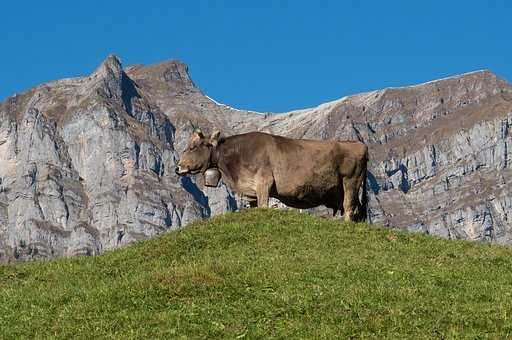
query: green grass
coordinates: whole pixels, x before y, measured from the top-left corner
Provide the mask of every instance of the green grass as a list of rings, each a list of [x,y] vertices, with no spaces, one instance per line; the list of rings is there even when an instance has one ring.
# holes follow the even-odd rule
[[[231,338],[263,339],[270,338],[412,338],[503,338],[512,335],[512,248],[447,240],[416,234],[402,233],[361,224],[343,224],[336,220],[322,219],[290,211],[252,209],[197,223],[191,227],[96,257],[64,259],[54,261],[0,266],[0,337],[5,338]]]

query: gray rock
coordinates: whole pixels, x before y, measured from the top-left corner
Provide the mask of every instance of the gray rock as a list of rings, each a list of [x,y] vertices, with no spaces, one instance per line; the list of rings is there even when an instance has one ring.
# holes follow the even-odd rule
[[[124,71],[118,59],[110,55],[89,77],[65,79],[45,84],[0,102],[0,261],[95,254],[182,227],[195,220],[246,207],[248,203],[239,199],[223,183],[217,188],[205,187],[201,178],[179,178],[173,173],[176,161],[194,127],[200,126],[207,131],[220,128],[226,135],[253,130],[265,131],[298,138],[330,139],[359,139],[370,146],[369,217],[374,223],[447,237],[510,244],[512,240],[512,225],[508,215],[512,212],[511,185],[507,179],[511,173],[510,132],[512,121],[512,87],[489,71],[480,71],[415,86],[375,91],[347,97],[313,108],[276,115],[239,110],[218,103],[203,94],[190,78],[186,66],[177,60],[149,66],[133,66]],[[319,207],[311,213],[328,216],[331,212]]]

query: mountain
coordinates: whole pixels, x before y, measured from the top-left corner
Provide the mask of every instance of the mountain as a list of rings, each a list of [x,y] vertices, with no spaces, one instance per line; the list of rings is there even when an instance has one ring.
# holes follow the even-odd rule
[[[512,192],[508,179],[511,171],[509,148],[512,117],[512,86],[489,71],[479,71],[414,86],[380,90],[347,97],[309,109],[280,114],[260,113],[235,109],[216,102],[204,94],[191,79],[186,65],[176,60],[148,66],[140,65],[123,68],[117,57],[109,56],[90,76],[49,82],[8,98],[0,106],[0,261],[95,254],[181,227],[193,220],[237,209],[243,204],[224,186],[214,189],[204,187],[199,178],[178,178],[173,171],[177,159],[194,127],[200,126],[207,131],[220,128],[226,135],[253,130],[265,131],[300,138],[328,139],[358,139],[368,144],[370,149],[370,219],[374,223],[453,238],[510,243],[512,238],[512,223],[507,219],[512,205],[507,193]],[[319,208],[314,213],[323,214],[325,209]]]

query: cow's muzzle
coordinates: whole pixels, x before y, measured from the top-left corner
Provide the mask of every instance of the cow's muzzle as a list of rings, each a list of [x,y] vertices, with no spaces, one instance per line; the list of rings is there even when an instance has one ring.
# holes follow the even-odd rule
[[[178,175],[182,176],[186,175],[189,171],[188,169],[184,168],[182,168],[178,166],[178,167],[175,168],[175,173]]]
[[[188,174],[196,174],[200,172],[200,170],[191,170],[187,168],[184,168],[179,166],[175,168],[175,172],[177,175],[184,176]]]

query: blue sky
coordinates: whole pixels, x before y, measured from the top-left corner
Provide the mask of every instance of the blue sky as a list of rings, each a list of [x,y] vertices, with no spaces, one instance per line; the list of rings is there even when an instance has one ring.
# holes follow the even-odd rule
[[[193,79],[204,92],[216,100],[238,108],[278,112],[313,106],[350,94],[392,86],[402,86],[480,69],[489,69],[508,80],[512,80],[512,1],[279,1],[193,1],[19,1],[3,1],[0,22],[0,99],[46,81],[72,76],[87,75],[110,53],[118,55],[125,66],[140,63],[147,64],[169,59],[179,59],[188,64]]]

